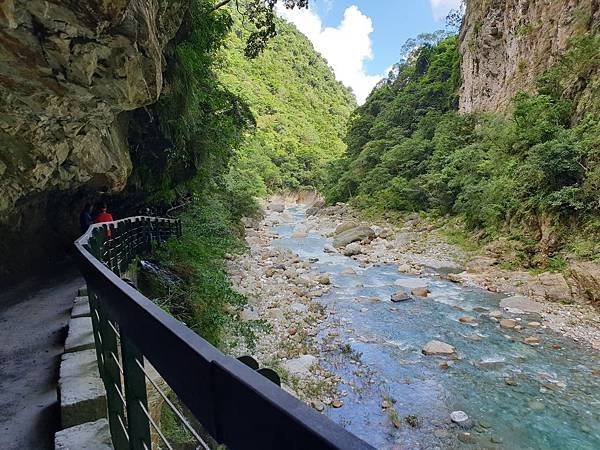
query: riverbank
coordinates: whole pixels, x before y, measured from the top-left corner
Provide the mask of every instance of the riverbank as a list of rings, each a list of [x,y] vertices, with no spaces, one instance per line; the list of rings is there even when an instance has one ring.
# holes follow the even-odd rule
[[[471,439],[452,427],[448,417],[458,406],[483,420],[491,414],[485,404],[492,397],[503,403],[504,396],[513,396],[511,408],[526,408],[533,422],[538,421],[540,403],[559,409],[553,420],[573,419],[563,404],[564,389],[583,391],[579,383],[594,383],[600,371],[591,349],[599,343],[594,313],[590,305],[553,303],[519,295],[525,289],[516,276],[513,291],[500,283],[511,284],[511,272],[498,276],[499,267],[447,243],[441,230],[414,218],[400,227],[363,222],[358,213],[345,205],[322,208],[299,206],[294,198],[274,198],[266,207],[264,220],[246,220],[246,239],[250,252],[229,258],[229,272],[234,288],[248,297],[248,306],[229,312],[242,321],[263,324],[252,349],[234,335],[223,339],[232,355],[253,354],[263,366],[274,367],[282,376],[286,389],[341,423],[353,421],[352,430],[360,434],[363,419],[352,416],[355,409],[372,418],[362,431],[368,437],[372,426],[382,428],[381,437],[373,438],[376,445],[388,446],[390,437],[403,440],[450,439]],[[464,386],[452,386],[459,381],[463,384],[472,377],[479,389],[475,404],[422,398],[425,392],[441,390],[428,384],[442,382],[448,397],[459,395]],[[422,354],[423,345],[434,338],[455,345],[458,360],[435,362]],[[478,430],[480,438],[499,440],[508,432],[504,417],[497,417],[497,430]],[[361,239],[347,244],[338,239],[349,231],[367,234]],[[409,293],[407,302],[392,303],[391,298],[399,289]],[[582,366],[581,382],[572,380],[564,372]],[[396,356],[378,368],[389,351]],[[540,392],[550,392],[556,398],[539,398]],[[410,435],[411,424],[417,423],[419,430]],[[589,314],[589,321],[578,320],[579,314]],[[415,396],[413,401],[401,401],[406,396]],[[573,354],[582,361],[571,360]]]

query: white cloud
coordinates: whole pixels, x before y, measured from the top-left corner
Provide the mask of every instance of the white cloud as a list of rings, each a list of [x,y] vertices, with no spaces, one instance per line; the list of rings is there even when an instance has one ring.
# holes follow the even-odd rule
[[[435,20],[440,21],[444,20],[445,18],[452,9],[459,9],[461,5],[461,0],[430,0],[430,2]]]
[[[278,13],[283,17],[296,25],[299,30],[307,36],[315,48],[328,62],[333,69],[337,79],[354,91],[358,103],[362,104],[377,82],[381,79],[383,75],[371,75],[367,73],[364,64],[366,60],[374,58],[370,36],[373,30],[372,20],[360,11],[357,6],[353,5],[345,10],[341,23],[336,27],[324,27],[321,18],[311,9],[297,9],[289,10],[282,8],[278,9]]]

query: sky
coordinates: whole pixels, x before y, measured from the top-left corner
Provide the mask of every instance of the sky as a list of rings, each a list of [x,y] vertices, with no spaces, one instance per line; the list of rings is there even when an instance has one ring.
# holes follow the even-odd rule
[[[406,41],[422,33],[430,32],[445,28],[445,17],[450,10],[458,8],[461,0],[310,0],[309,10],[287,10],[280,8],[278,11],[280,15],[297,26],[311,41],[316,49],[328,62],[333,69],[337,79],[353,90],[359,104],[362,104],[376,83],[389,72],[391,66],[402,59],[401,49]]]

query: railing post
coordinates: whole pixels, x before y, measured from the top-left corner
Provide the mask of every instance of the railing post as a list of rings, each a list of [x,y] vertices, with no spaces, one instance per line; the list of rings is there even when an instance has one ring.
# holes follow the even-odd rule
[[[124,397],[122,392],[121,377],[121,369],[118,362],[119,355],[117,346],[118,338],[107,317],[101,302],[97,304],[100,317],[100,333],[102,341],[103,361],[103,379],[107,395],[108,417],[114,449],[117,450],[125,450],[129,449],[126,419],[125,418]]]
[[[127,410],[129,441],[130,450],[142,450],[151,448],[151,438],[149,421],[144,410],[149,411],[147,399],[147,395],[145,375],[142,369],[143,365],[143,356],[123,332],[121,335],[121,349],[124,375],[125,395]]]

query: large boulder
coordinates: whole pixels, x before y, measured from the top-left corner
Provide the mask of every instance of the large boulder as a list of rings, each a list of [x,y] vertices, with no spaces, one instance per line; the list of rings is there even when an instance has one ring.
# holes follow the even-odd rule
[[[338,235],[346,231],[357,227],[358,225],[357,223],[353,222],[343,222],[335,228],[335,232],[334,230],[335,235]]]
[[[600,264],[591,261],[587,262],[572,262],[569,266],[570,275],[573,280],[578,294],[594,303],[598,304],[600,301]]]
[[[367,239],[373,238],[375,235],[374,231],[369,227],[363,226],[359,226],[342,232],[335,237],[333,243],[334,247],[340,248],[344,247],[353,242],[360,241]]]
[[[527,313],[540,313],[543,309],[543,305],[524,296],[513,296],[500,300],[500,307],[505,308],[509,310],[516,310],[521,311]]]

